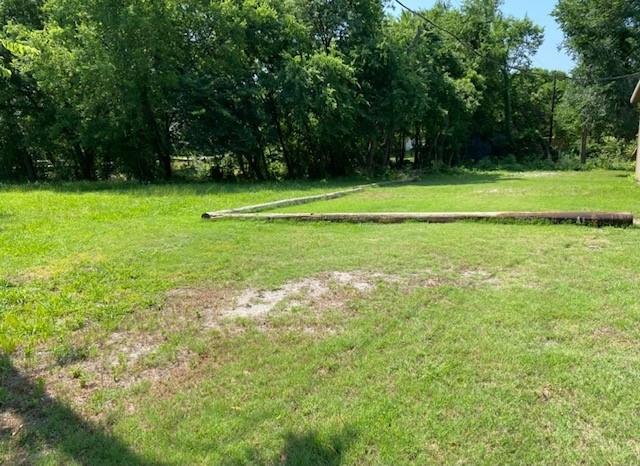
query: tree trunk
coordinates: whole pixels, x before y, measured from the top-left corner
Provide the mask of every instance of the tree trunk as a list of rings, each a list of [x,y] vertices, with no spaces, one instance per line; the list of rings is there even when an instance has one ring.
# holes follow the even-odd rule
[[[81,145],[77,144],[74,147],[78,164],[78,178],[82,180],[92,181],[96,180],[95,161],[97,160],[93,151],[84,149]]]
[[[161,166],[164,178],[168,181],[172,176],[172,166],[171,161],[172,152],[170,138],[168,117],[164,129],[159,127],[148,93],[148,89],[143,89],[141,97],[142,99],[142,110],[145,123],[150,134],[151,139],[150,143]]]
[[[288,177],[295,177],[297,174],[292,158],[285,141],[286,140],[280,119],[280,113],[277,104],[273,95],[269,95],[267,99],[268,114],[271,115],[272,123],[275,128],[287,171]]]
[[[587,126],[586,128],[586,125],[582,127],[581,138],[580,158],[581,164],[585,164],[587,160],[587,148],[589,132]]]
[[[422,164],[421,133],[420,128],[416,126],[415,132],[414,155],[414,168],[421,168]]]
[[[512,146],[513,142],[512,128],[513,126],[512,102],[511,95],[511,78],[506,64],[503,70],[504,92],[504,100],[505,122],[505,131],[507,140],[509,145]]]
[[[267,169],[264,154],[264,149],[261,147],[259,147],[251,158],[251,168],[255,178],[258,180],[266,180],[268,177]]]
[[[432,150],[432,162],[434,167],[437,167],[439,163],[439,159],[441,140],[442,132],[438,131],[435,138],[434,138]]]
[[[458,155],[460,150],[457,146],[457,144],[455,144],[455,148],[453,147],[451,148],[448,159],[447,164],[449,168],[453,167],[453,163],[455,158],[457,158]]]
[[[444,164],[444,154],[446,138],[446,135],[442,134],[440,138],[439,145],[436,153],[437,159],[437,164]]]
[[[9,128],[9,134],[14,134],[15,137],[12,143],[7,149],[14,154],[15,160],[17,160],[23,172],[16,175],[20,176],[25,176],[28,181],[34,182],[38,180],[36,166],[31,155],[24,146],[23,142],[23,138],[18,128],[17,122],[11,117],[8,122]]]
[[[374,174],[374,162],[375,142],[375,138],[371,137],[373,138],[370,138],[368,143],[367,162],[368,170],[370,174]]]
[[[392,145],[393,137],[393,133],[392,131],[388,131],[385,140],[385,169],[390,167],[391,160]]]
[[[240,169],[241,177],[245,179],[248,178],[247,174],[246,159],[247,157],[243,154],[238,154],[236,157],[237,162]]]
[[[557,95],[557,75],[554,74],[553,89],[551,107],[550,125],[549,129],[548,142],[548,158],[549,162],[553,162],[553,148],[554,126],[554,121],[556,105]]]
[[[20,155],[20,159],[23,169],[28,181],[34,182],[38,180],[37,172],[36,169],[35,164],[31,156],[26,150],[22,150]]]

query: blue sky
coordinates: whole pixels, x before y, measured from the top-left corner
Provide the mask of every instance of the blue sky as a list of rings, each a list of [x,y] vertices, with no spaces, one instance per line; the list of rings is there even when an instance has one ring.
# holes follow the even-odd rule
[[[551,14],[556,4],[556,0],[504,0],[503,11],[506,15],[517,17],[523,17],[527,16],[537,24],[545,28],[545,41],[534,60],[534,65],[539,67],[569,71],[573,68],[573,61],[564,50],[558,51],[563,39],[563,34]],[[413,8],[429,8],[435,4],[437,0],[403,0],[404,3]],[[455,6],[459,5],[460,0],[452,0],[452,4]],[[395,11],[398,12],[400,7],[396,5]]]

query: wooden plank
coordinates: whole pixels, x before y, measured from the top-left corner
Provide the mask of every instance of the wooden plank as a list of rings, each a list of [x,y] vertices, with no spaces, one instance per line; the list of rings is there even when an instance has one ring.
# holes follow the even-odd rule
[[[516,221],[532,222],[543,221],[556,224],[565,223],[596,226],[614,226],[623,227],[632,226],[634,222],[634,214],[623,212],[457,212],[435,213],[393,213],[284,213],[262,214],[233,213],[211,218],[274,221],[329,222],[364,223],[395,223],[414,222],[437,223],[450,223],[464,221],[499,221],[503,222]]]
[[[305,204],[325,200],[337,199],[357,192],[363,191],[365,187],[358,187],[351,189],[342,191],[304,197],[280,200],[267,203],[220,211],[203,213],[202,217],[205,219],[211,219],[232,214],[255,213],[273,209],[286,207]]]
[[[325,201],[339,198],[362,191],[368,188],[380,187],[398,184],[402,184],[414,182],[419,178],[411,178],[404,180],[390,181],[357,186],[349,189],[316,195],[281,200],[260,204],[225,210],[212,212],[207,212],[202,215],[202,219],[212,219],[232,214],[255,213],[286,207],[311,203],[319,201]]]

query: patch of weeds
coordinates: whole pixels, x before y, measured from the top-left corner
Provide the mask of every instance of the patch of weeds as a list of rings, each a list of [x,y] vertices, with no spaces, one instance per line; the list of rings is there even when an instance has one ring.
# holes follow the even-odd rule
[[[70,375],[72,379],[77,380],[80,388],[85,390],[88,386],[89,380],[89,376],[85,371],[80,368],[75,368],[70,371]]]
[[[148,380],[145,380],[133,385],[129,390],[132,395],[144,395],[148,393],[152,387],[152,383]]]
[[[105,412],[108,408],[116,405],[121,398],[122,394],[120,390],[110,389],[101,389],[103,390],[98,390],[92,394],[87,403],[87,408],[96,415]]]
[[[64,344],[57,346],[53,349],[53,355],[58,366],[65,366],[86,360],[89,356],[89,350],[85,347],[76,346],[64,343]]]
[[[149,354],[143,359],[142,363],[145,368],[156,368],[165,366],[175,361],[178,352],[176,346],[170,343],[166,343],[159,346],[156,350]]]
[[[256,320],[249,317],[237,317],[233,318],[228,318],[227,321],[232,321],[240,328],[246,330],[256,330],[257,326]]]
[[[0,289],[4,288],[6,289],[13,288],[17,287],[17,285],[8,280],[4,278],[0,278]]]
[[[124,377],[128,370],[127,358],[124,353],[119,353],[117,358],[117,362],[111,367],[111,371],[113,380],[117,382],[121,380]]]
[[[189,338],[186,343],[188,350],[201,357],[207,354],[209,349],[209,343],[203,338]]]
[[[0,352],[0,378],[2,378],[6,377],[9,373],[11,369],[11,363],[9,357],[5,355]]]
[[[0,335],[0,352],[14,353],[18,348],[19,344],[23,342],[17,338],[7,337],[9,336],[4,336],[4,337]]]
[[[9,396],[9,392],[5,386],[5,380],[10,373],[11,369],[10,362],[9,358],[5,356],[0,353],[0,405],[6,402]]]
[[[65,321],[65,325],[66,329],[73,332],[73,331],[77,331],[83,329],[86,325],[86,319],[83,317],[78,316],[76,317],[70,318]]]

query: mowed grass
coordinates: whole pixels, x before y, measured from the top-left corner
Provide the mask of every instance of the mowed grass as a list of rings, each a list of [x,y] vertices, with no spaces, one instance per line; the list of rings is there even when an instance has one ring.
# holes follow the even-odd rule
[[[61,185],[33,189],[5,187],[0,194],[0,338],[7,357],[0,378],[23,377],[26,389],[0,389],[0,462],[24,461],[37,464],[420,464],[432,463],[545,464],[590,463],[627,464],[640,462],[640,287],[640,230],[541,225],[455,224],[352,225],[200,221],[201,212],[337,188],[321,184],[237,186],[195,185],[149,187]],[[330,302],[322,309],[277,310],[260,321],[248,319],[222,326],[181,333],[168,344],[171,354],[194,353],[187,367],[174,372],[170,354],[160,366],[161,381],[141,379],[127,388],[97,390],[91,397],[42,401],[48,383],[46,370],[36,381],[16,367],[25,350],[35,366],[41,346],[68,349],[87,327],[98,326],[108,333],[160,311],[171,289],[219,290],[271,289],[284,283],[335,271],[381,272],[396,279],[381,282],[370,293],[349,296],[343,307]],[[637,211],[637,186],[619,173],[597,172],[541,176],[531,173],[501,174],[492,181],[469,174],[414,186],[388,188],[415,203],[409,210],[522,210],[525,198],[504,190],[519,177],[534,198],[550,200],[531,210],[557,209],[560,205]],[[368,211],[377,205],[376,190],[329,203],[361,201]],[[2,428],[2,413],[11,409],[25,424],[19,429]],[[473,192],[493,189],[503,192],[492,204]],[[88,353],[100,351],[102,341],[96,340]],[[463,203],[447,202],[447,192]],[[575,198],[559,200],[571,192]]]
[[[0,349],[7,351],[53,336],[64,337],[67,333],[95,320],[113,324],[132,310],[149,305],[157,300],[158,292],[196,278],[210,278],[219,281],[241,281],[255,271],[245,270],[230,262],[232,255],[219,253],[245,241],[228,229],[221,231],[199,220],[202,213],[292,197],[312,195],[354,184],[346,182],[295,183],[251,185],[218,185],[206,184],[151,186],[132,184],[63,184],[32,187],[0,187]],[[206,257],[211,247],[220,248],[214,257]]]
[[[625,211],[640,214],[640,193],[632,175],[626,172],[604,171],[584,172],[463,172],[457,175],[435,175],[413,184],[381,187],[344,198],[281,209],[282,212],[312,212],[316,213],[339,212],[425,212],[522,211],[562,210],[575,211]]]

